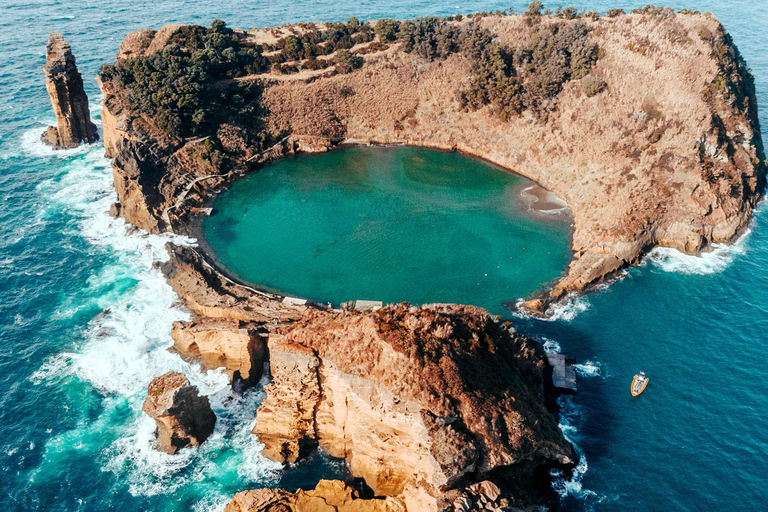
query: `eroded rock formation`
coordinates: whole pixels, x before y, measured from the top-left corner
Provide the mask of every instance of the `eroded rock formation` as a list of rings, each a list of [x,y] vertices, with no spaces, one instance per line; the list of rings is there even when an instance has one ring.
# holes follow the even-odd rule
[[[91,120],[87,96],[84,90],[83,81],[75,63],[75,58],[71,51],[70,45],[66,43],[62,35],[57,32],[52,32],[46,45],[47,57],[46,63],[43,67],[46,78],[46,86],[57,121],[57,126],[48,128],[42,137],[43,141],[57,149],[73,148],[79,146],[81,142],[91,143],[99,139],[95,124]]]
[[[174,454],[180,449],[190,446],[197,446],[204,442],[213,432],[215,426],[216,418],[207,397],[199,395],[198,389],[191,385],[188,380],[183,374],[176,372],[169,372],[161,376],[154,378],[148,388],[148,392],[142,408],[144,412],[154,419],[157,425],[157,435],[156,448],[167,453]]]
[[[210,369],[224,368],[236,388],[243,389],[257,384],[261,378],[266,355],[266,339],[262,331],[256,324],[243,322],[232,319],[219,319],[203,318],[192,322],[175,322],[171,332],[174,343],[173,348],[185,358],[200,361],[205,368]]]
[[[258,134],[224,118],[199,138],[171,133],[149,114],[132,110],[126,86],[106,74],[102,84],[104,137],[119,200],[113,211],[147,231],[188,232],[190,213],[234,178],[291,153],[325,151],[344,143],[401,143],[456,150],[480,156],[535,180],[567,201],[574,215],[573,260],[564,279],[528,306],[542,312],[552,300],[595,283],[661,244],[693,254],[712,242],[729,242],[744,228],[762,191],[765,175],[753,84],[742,59],[718,22],[713,17],[658,9],[612,18],[565,20],[511,16],[474,17],[454,24],[476,23],[502,46],[532,39],[539,26],[584,24],[601,55],[589,73],[606,88],[588,94],[578,78],[565,82],[544,117],[527,111],[502,119],[491,104],[468,110],[458,94],[475,79],[471,62],[458,52],[435,61],[405,51],[402,43],[387,43],[363,54],[363,66],[346,74],[325,70],[229,76],[211,85],[219,91],[234,84],[258,84]],[[255,378],[259,353],[247,347],[267,332],[271,377],[254,429],[270,458],[292,463],[317,446],[348,461],[351,472],[387,500],[363,501],[341,482],[321,483],[313,492],[251,491],[238,494],[227,510],[355,510],[444,509],[452,502],[457,510],[552,504],[547,468],[572,464],[576,457],[544,403],[544,359],[532,341],[500,327],[486,311],[469,306],[433,305],[415,308],[402,304],[363,314],[326,311],[235,283],[207,262],[201,249],[170,246],[171,258],[161,269],[195,319],[173,329],[177,350],[210,366]],[[122,62],[157,55],[172,41],[193,42],[196,29],[167,26],[158,31],[139,31],[126,38],[117,57]],[[238,41],[277,44],[276,35],[290,30],[238,32]],[[172,439],[175,425],[168,422],[166,438]]]
[[[537,466],[573,464],[575,457],[551,413],[544,408],[543,359],[531,341],[502,329],[485,310],[471,306],[431,305],[420,307],[395,305],[367,314],[333,314],[312,311],[283,334],[271,334],[269,341],[271,382],[266,389],[267,397],[259,408],[254,432],[265,445],[264,453],[272,459],[292,463],[317,444],[332,456],[347,458],[352,475],[363,478],[377,495],[401,497],[409,510],[436,510],[445,504],[444,492],[481,475],[493,474],[495,480],[515,479],[520,486]],[[525,504],[523,491],[515,497]]]
[[[238,493],[225,508],[225,512],[401,512],[405,512],[406,508],[402,500],[390,497],[383,499],[361,499],[354,490],[343,482],[336,481],[320,480],[315,489],[307,491],[299,490],[293,493],[278,489],[265,489],[251,490]]]

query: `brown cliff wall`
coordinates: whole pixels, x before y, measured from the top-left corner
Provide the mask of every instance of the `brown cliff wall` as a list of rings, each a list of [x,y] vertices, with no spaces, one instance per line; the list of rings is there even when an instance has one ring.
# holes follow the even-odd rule
[[[57,121],[57,127],[50,127],[43,135],[43,141],[57,149],[78,147],[81,142],[92,143],[99,139],[95,124],[91,120],[87,96],[84,90],[82,78],[77,69],[70,45],[65,42],[62,34],[52,31],[46,46],[47,58],[46,63],[43,67],[46,79],[46,86]]]
[[[269,343],[272,381],[266,388],[267,397],[258,411],[254,432],[265,445],[264,454],[281,462],[294,462],[317,444],[332,456],[347,458],[352,475],[362,477],[377,495],[402,497],[409,510],[435,510],[445,506],[445,491],[487,474],[503,481],[506,475],[513,475],[520,488],[537,466],[571,464],[576,457],[560,431],[552,414],[544,408],[543,357],[529,340],[505,331],[483,310],[471,306],[431,305],[420,308],[395,304],[375,313],[340,315],[318,312],[309,314],[282,334],[271,335]],[[525,493],[516,494],[517,505],[525,505]]]

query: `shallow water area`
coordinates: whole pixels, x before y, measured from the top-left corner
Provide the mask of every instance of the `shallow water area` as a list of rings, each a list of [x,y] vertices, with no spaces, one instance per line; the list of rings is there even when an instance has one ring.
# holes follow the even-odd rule
[[[533,187],[530,181],[460,154],[410,147],[357,147],[319,155],[301,156],[279,161],[235,183],[213,202],[213,214],[203,219],[201,235],[217,263],[239,279],[261,287],[336,305],[354,299],[420,303],[437,302],[462,302],[483,306],[497,313],[503,312],[502,303],[527,295],[562,274],[570,259],[570,223],[567,216],[550,218],[532,213],[531,206],[519,199],[520,190]]]

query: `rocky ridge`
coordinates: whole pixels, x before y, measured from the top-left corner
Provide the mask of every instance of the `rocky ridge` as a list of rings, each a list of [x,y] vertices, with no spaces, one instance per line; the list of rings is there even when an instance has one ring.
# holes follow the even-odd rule
[[[70,45],[66,43],[62,35],[57,32],[51,32],[46,48],[47,59],[43,69],[46,79],[46,86],[57,121],[57,127],[49,126],[42,136],[42,141],[56,149],[64,149],[78,147],[81,142],[92,143],[99,139],[95,124],[91,120],[87,96],[84,90],[82,78],[77,69]]]
[[[363,478],[377,496],[400,496],[409,510],[432,510],[446,506],[446,491],[491,474],[498,482],[515,481],[520,488],[536,489],[536,482],[526,481],[535,468],[548,465],[567,466],[575,462],[574,453],[557,426],[554,416],[544,407],[544,358],[532,341],[500,327],[486,311],[476,307],[441,304],[420,306],[391,305],[375,312],[330,314],[311,310],[299,321],[269,337],[270,368],[273,380],[265,389],[267,396],[258,411],[254,432],[265,446],[264,455],[282,462],[294,462],[318,444],[328,454],[347,459],[352,475]],[[509,498],[527,504],[523,492]]]

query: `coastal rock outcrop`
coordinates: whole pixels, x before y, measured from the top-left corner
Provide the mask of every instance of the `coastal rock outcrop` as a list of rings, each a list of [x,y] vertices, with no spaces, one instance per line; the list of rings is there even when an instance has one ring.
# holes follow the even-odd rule
[[[217,319],[228,319],[250,324],[257,324],[272,328],[301,318],[308,307],[285,302],[283,297],[261,291],[236,283],[229,279],[208,263],[198,249],[187,246],[179,246],[170,244],[168,248],[170,255],[169,261],[160,268],[170,284],[190,311],[200,318]]]
[[[59,32],[52,32],[46,45],[47,59],[43,68],[46,79],[46,86],[56,118],[57,126],[48,128],[42,136],[42,141],[56,149],[73,148],[79,146],[81,142],[92,143],[99,139],[96,127],[91,119],[87,96],[84,90],[83,81],[75,63],[75,59],[70,47]]]
[[[382,499],[365,499],[358,496],[354,489],[340,481],[321,480],[314,489],[309,491],[299,490],[293,493],[278,489],[263,489],[244,491],[237,494],[225,508],[225,512],[268,512],[272,511],[293,512],[405,512],[406,508],[402,500],[389,497]]]
[[[176,453],[179,449],[191,446],[197,446],[204,442],[213,432],[216,420],[215,414],[211,408],[208,398],[200,395],[197,389],[189,383],[188,379],[183,374],[176,372],[169,372],[161,376],[154,378],[148,387],[148,392],[142,408],[144,412],[154,419],[157,425],[157,439],[155,447],[159,450],[171,454]]]
[[[562,280],[528,306],[541,311],[563,295],[583,289],[638,261],[653,247],[664,246],[695,254],[713,243],[729,243],[744,230],[765,185],[765,166],[753,81],[746,64],[723,27],[713,16],[650,7],[627,14],[566,20],[545,16],[479,16],[446,22],[445,35],[474,27],[490,35],[485,44],[506,49],[511,55],[526,54],[521,46],[546,34],[581,34],[597,53],[588,78],[603,85],[591,93],[574,76],[536,108],[500,116],[500,105],[482,98],[469,106],[466,88],[477,82],[471,58],[457,51],[438,58],[409,48],[407,38],[359,49],[360,67],[349,72],[305,69],[298,73],[261,71],[220,80],[221,84],[251,84],[259,90],[258,121],[247,138],[253,148],[233,143],[231,134],[244,132],[227,118],[204,138],[208,149],[201,148],[201,137],[168,136],[149,115],[129,110],[125,88],[103,75],[105,140],[112,155],[121,215],[134,224],[154,232],[170,228],[184,231],[189,212],[232,178],[294,151],[324,151],[341,143],[399,143],[459,151],[478,156],[530,178],[566,201],[574,217],[573,260]],[[159,54],[182,28],[170,25],[157,32],[145,31],[127,37],[117,63]],[[234,33],[240,43],[279,45],[273,29]]]
[[[255,324],[231,319],[219,319],[204,318],[191,322],[175,322],[171,332],[174,342],[173,349],[186,358],[201,362],[206,369],[223,368],[230,378],[234,387],[243,389],[257,384],[261,378],[266,355],[266,339],[262,329]]]
[[[436,510],[445,506],[446,492],[487,474],[501,483],[508,479],[516,481],[515,505],[541,501],[531,475],[537,467],[572,465],[576,457],[550,412],[544,408],[543,360],[534,343],[497,325],[487,312],[477,307],[435,304],[416,308],[403,303],[365,314],[333,314],[312,311],[283,333],[270,334],[269,345],[272,382],[266,388],[267,397],[259,408],[254,432],[265,445],[264,455],[282,462],[294,462],[317,444],[332,456],[347,458],[352,475],[363,478],[378,496],[399,496],[410,510]]]

